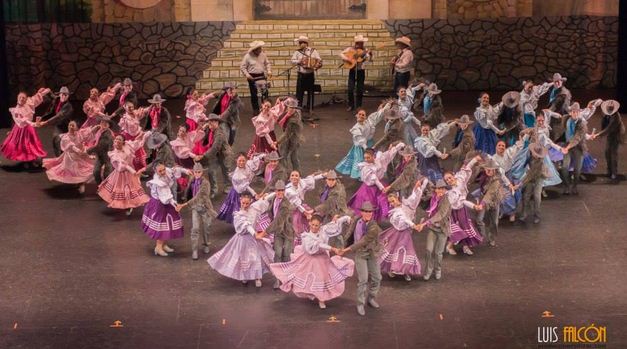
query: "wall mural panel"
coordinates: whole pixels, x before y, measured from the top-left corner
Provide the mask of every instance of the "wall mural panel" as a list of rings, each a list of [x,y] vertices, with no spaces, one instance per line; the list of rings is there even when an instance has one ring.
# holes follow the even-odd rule
[[[616,84],[616,75],[618,44],[618,17],[573,16],[569,17],[546,17],[463,20],[459,19],[437,20],[390,20],[385,23],[394,36],[406,35],[412,39],[417,65],[417,74],[437,82],[440,87],[453,90],[468,90],[493,89],[497,90],[520,89],[522,80],[532,78],[537,81],[547,78],[554,72],[559,72],[568,77],[568,88],[614,88]]]
[[[87,99],[90,87],[105,89],[112,80],[130,77],[137,82],[143,98],[159,92],[168,97],[178,97],[183,95],[187,88],[193,87],[195,83],[235,27],[235,22],[195,22],[187,23],[63,24],[46,23],[40,24],[12,24],[6,26],[6,40],[9,68],[9,85],[14,93],[20,89],[33,89],[39,86],[59,87],[66,84],[74,94],[74,98]]]

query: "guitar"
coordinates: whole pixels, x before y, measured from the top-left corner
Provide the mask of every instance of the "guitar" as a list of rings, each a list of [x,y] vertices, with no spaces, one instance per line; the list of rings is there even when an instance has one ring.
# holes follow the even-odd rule
[[[363,49],[357,49],[352,47],[347,50],[347,52],[343,54],[349,59],[344,61],[339,67],[340,68],[353,69],[359,63],[364,63],[366,55],[371,54],[370,50],[365,48]],[[380,49],[386,46],[384,44],[375,45],[375,49]]]

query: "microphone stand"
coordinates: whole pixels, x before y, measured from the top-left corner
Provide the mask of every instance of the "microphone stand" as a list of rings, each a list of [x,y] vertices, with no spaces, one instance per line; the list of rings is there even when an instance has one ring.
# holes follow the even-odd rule
[[[291,88],[290,84],[291,78],[291,70],[295,68],[297,66],[293,64],[288,68],[278,74],[277,76],[282,76],[286,75],[287,76],[287,80],[288,96],[291,96]]]

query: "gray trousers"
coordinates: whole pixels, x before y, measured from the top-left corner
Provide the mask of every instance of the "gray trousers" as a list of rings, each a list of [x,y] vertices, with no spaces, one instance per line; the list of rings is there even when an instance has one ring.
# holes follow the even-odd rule
[[[522,210],[522,215],[521,219],[525,219],[528,215],[532,213],[535,218],[540,218],[540,208],[542,196],[543,180],[538,180],[534,183],[530,183],[526,184],[523,191]]]
[[[97,157],[96,161],[94,166],[93,175],[95,182],[99,185],[105,179],[109,176],[113,169],[111,164],[108,160],[108,159],[104,161]],[[104,170],[101,169],[104,165]],[[101,176],[101,170],[103,173]]]
[[[60,130],[55,127],[52,134],[53,135],[53,139],[52,140],[54,153],[56,157],[58,157],[64,152],[61,148],[61,134],[62,134],[61,130]]]
[[[226,166],[223,161],[217,161],[215,162],[209,162],[208,169],[208,176],[211,188],[211,194],[217,193],[217,189],[218,187],[217,182],[218,172],[221,172],[223,176],[226,185],[230,183],[228,174],[228,170]]]
[[[583,151],[579,148],[574,148],[569,150],[567,154],[564,155],[561,171],[562,178],[567,188],[571,188],[572,187],[576,188],[579,180],[583,163]],[[569,169],[572,162],[574,165],[574,177],[572,181],[570,176]]]
[[[293,147],[283,147],[279,149],[282,156],[283,157],[281,161],[283,166],[287,169],[291,171],[299,171],[300,168],[299,155],[298,156],[300,145],[297,145]]]
[[[364,305],[369,298],[375,299],[379,290],[382,277],[379,263],[377,262],[376,253],[371,251],[369,252],[357,252],[354,259],[358,279],[357,290],[357,305]]]
[[[290,256],[293,252],[293,240],[288,239],[282,236],[275,235],[274,240],[274,253],[275,251],[274,261],[275,263],[280,262],[287,262],[290,260]]]
[[[431,227],[427,233],[426,250],[426,255],[425,259],[427,268],[424,274],[425,276],[429,276],[435,271],[440,271],[441,273],[442,265],[443,254],[447,241],[447,236],[441,229],[436,227]]]
[[[197,251],[199,246],[199,239],[202,234],[203,246],[209,246],[209,227],[212,222],[212,218],[208,215],[206,211],[202,212],[197,211],[196,209],[192,209],[192,224],[191,237],[192,251]]]
[[[496,207],[492,208],[486,208],[482,210],[477,213],[477,217],[476,224],[481,234],[485,238],[487,238],[488,242],[494,242],[496,238],[498,231],[499,216],[500,206],[496,204]]]

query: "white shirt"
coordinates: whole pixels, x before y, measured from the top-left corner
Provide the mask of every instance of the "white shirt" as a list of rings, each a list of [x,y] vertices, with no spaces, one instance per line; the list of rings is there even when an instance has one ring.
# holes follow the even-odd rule
[[[388,213],[389,221],[396,230],[401,231],[411,228],[414,224],[413,220],[415,217],[415,213],[425,188],[428,183],[428,180],[424,180],[420,188],[414,189],[411,195],[406,198],[402,198],[400,206],[391,209]]]
[[[265,157],[266,154],[258,154],[251,159],[246,161],[246,165],[242,168],[236,167],[234,171],[230,174],[233,187],[236,191],[240,194],[246,190],[254,196],[256,193],[250,186],[250,184],[254,178],[256,172],[259,168],[261,164],[261,160]]]
[[[502,131],[493,124],[498,119],[498,115],[500,114],[503,104],[502,101],[495,106],[489,105],[486,107],[481,106],[477,107],[474,114],[475,118],[481,127],[485,129],[492,129],[494,132],[498,132]]]
[[[317,50],[311,47],[307,47],[303,50],[299,50],[295,51],[291,59],[291,63],[298,66],[297,67],[299,73],[307,73],[305,74],[313,73],[315,70],[311,68],[307,68],[300,64],[304,57],[309,57],[321,60],[321,58]]]
[[[383,119],[384,112],[388,110],[389,106],[386,105],[385,107],[378,111],[370,114],[364,122],[363,124],[357,123],[350,129],[350,133],[352,134],[353,144],[362,148],[366,150],[368,141],[372,139],[375,133],[377,124]]]
[[[374,163],[361,162],[357,165],[360,171],[362,182],[369,186],[376,185],[381,191],[384,187],[380,180],[385,174],[387,167],[398,151],[404,147],[404,143],[399,143],[391,149],[384,152],[377,153],[375,157]]]
[[[250,53],[248,53],[244,56],[240,66],[240,70],[245,74],[243,75],[252,74],[260,74],[271,73],[271,65],[265,53],[263,51],[257,56],[255,56]]]
[[[526,113],[535,115],[535,110],[538,106],[538,102],[539,98],[547,92],[554,83],[544,83],[541,85],[536,85],[532,87],[532,92],[528,93],[523,89],[520,93],[520,103],[523,108],[523,112]]]
[[[303,204],[305,197],[305,192],[315,189],[315,181],[324,178],[324,175],[320,174],[318,175],[311,175],[307,177],[300,179],[298,185],[294,186],[291,182],[286,185],[285,193],[285,197],[289,200],[291,204],[295,206],[299,211],[304,213],[306,210]]]
[[[468,192],[467,184],[472,174],[472,168],[477,160],[473,158],[473,159],[461,167],[461,168],[454,176],[456,179],[456,185],[450,189],[447,193],[450,204],[452,209],[461,209],[465,204],[466,199]]]
[[[435,129],[431,129],[427,137],[420,136],[415,139],[414,144],[415,148],[423,157],[428,158],[434,156],[442,157],[442,154],[437,148],[441,141],[448,133],[452,124],[444,123],[440,123]]]
[[[269,201],[276,195],[273,193],[268,195],[264,198],[254,202],[246,210],[242,209],[233,213],[233,223],[237,234],[245,235],[247,232],[253,236],[256,234],[255,225],[260,215],[268,210],[270,206]]]
[[[302,245],[303,249],[308,255],[312,255],[320,253],[325,253],[332,248],[328,243],[329,238],[321,229],[317,234],[310,232],[305,232],[301,235],[302,241]]]

